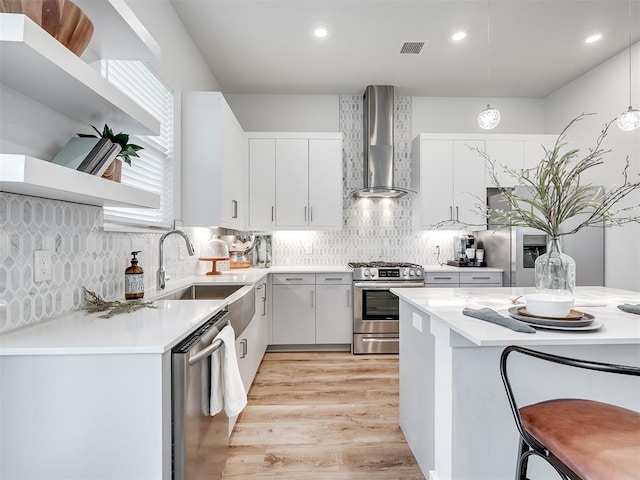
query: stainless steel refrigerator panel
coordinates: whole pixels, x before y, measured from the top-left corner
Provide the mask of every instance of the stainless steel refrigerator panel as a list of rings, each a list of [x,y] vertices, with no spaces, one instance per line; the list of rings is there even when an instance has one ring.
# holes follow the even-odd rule
[[[512,285],[512,279],[515,269],[515,258],[511,256],[512,248],[511,244],[512,240],[511,229],[507,228],[502,230],[491,230],[475,232],[476,238],[483,244],[486,265],[490,267],[498,268],[503,270],[502,283],[505,287]]]

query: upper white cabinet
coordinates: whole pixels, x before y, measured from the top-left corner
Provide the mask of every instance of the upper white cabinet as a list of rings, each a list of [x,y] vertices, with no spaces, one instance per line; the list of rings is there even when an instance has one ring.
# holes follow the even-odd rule
[[[514,135],[495,135],[486,138],[486,153],[495,165],[494,172],[500,185],[506,187],[511,187],[515,185],[516,180],[509,170],[519,174],[525,169],[535,168],[544,157],[546,148],[552,148],[557,137],[553,135]],[[489,165],[487,165],[486,183],[488,187],[495,186],[490,174]]]
[[[481,229],[484,222],[479,207],[486,197],[485,178],[485,163],[483,157],[474,149],[484,150],[484,141],[476,138],[447,138],[443,136],[433,138],[423,135],[414,138],[412,149],[412,187],[417,193],[413,199],[413,220],[414,228],[471,229],[476,230]]]
[[[412,189],[419,193],[413,197],[413,229],[466,229],[477,230],[486,229],[486,221],[482,212],[486,204],[486,188],[495,186],[490,174],[490,166],[485,160],[482,153],[486,154],[495,165],[494,174],[502,187],[513,187],[517,182],[509,170],[519,174],[525,169],[535,168],[544,157],[544,148],[552,148],[556,139],[556,135],[506,134],[421,134],[414,138],[412,145]]]
[[[324,133],[275,133],[267,134],[249,133],[249,176],[250,228],[266,230],[289,229],[340,229],[342,225],[342,179],[342,148],[341,133]]]
[[[246,136],[242,128],[223,96],[220,92],[185,92],[183,96],[182,109],[182,219],[186,226],[219,226],[236,229],[245,229],[248,218],[248,160]]]
[[[160,128],[159,121],[106,80],[91,66],[71,52],[25,15],[0,13],[0,82],[34,100],[83,124],[99,124],[106,123],[133,134],[158,135]],[[100,27],[100,19],[94,19],[97,31]]]

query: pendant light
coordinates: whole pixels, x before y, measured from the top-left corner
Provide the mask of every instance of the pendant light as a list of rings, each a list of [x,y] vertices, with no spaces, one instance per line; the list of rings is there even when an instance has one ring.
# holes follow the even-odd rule
[[[491,81],[491,68],[490,59],[491,55],[490,44],[490,0],[487,0],[487,70],[488,74],[487,79],[487,98],[488,96],[487,108],[480,112],[477,118],[478,125],[485,130],[490,130],[496,127],[500,123],[501,117],[500,111],[491,107],[489,99],[489,93]]]
[[[640,127],[640,110],[632,108],[632,67],[631,60],[632,62],[631,41],[631,0],[628,1],[628,37],[629,67],[629,105],[628,110],[622,113],[617,119],[617,124],[621,131],[633,131]]]

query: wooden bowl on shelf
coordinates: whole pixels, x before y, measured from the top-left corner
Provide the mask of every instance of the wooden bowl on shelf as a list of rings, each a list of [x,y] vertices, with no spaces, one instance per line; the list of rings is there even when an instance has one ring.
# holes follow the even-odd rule
[[[92,37],[94,27],[92,22],[79,7],[69,0],[0,0],[0,13],[9,13],[24,14],[55,38],[68,49],[78,56],[83,53]]]

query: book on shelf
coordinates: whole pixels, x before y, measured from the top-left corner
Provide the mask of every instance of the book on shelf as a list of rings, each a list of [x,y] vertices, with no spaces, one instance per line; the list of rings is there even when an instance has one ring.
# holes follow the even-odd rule
[[[107,154],[112,142],[106,138],[80,137],[75,137],[70,139],[64,147],[55,156],[51,162],[60,165],[77,170],[82,171],[89,167],[89,163],[98,159],[103,155]]]
[[[87,173],[91,173],[96,167],[100,162],[100,160],[106,156],[111,148],[112,144],[111,140],[106,138],[101,138],[91,151],[77,168],[77,170]]]
[[[90,173],[96,176],[101,176],[105,172],[112,162],[115,159],[122,149],[120,145],[116,143],[112,143],[112,145],[106,155],[101,158],[99,163],[96,166]]]

